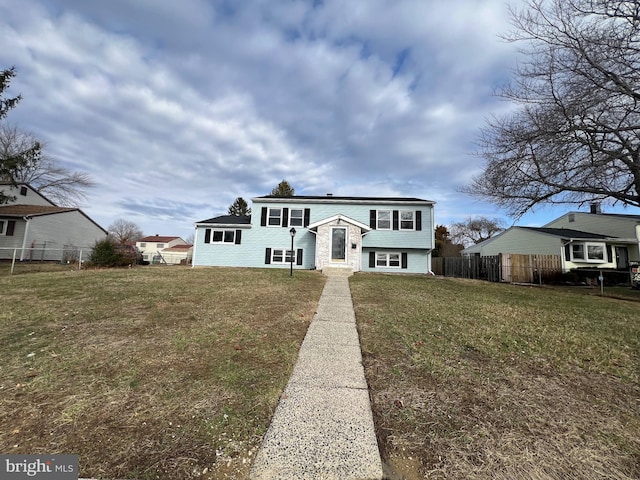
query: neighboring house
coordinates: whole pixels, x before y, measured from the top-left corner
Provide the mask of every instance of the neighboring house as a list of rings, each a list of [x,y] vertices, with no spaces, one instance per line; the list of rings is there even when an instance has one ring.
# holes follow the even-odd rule
[[[163,250],[180,245],[188,245],[182,238],[175,236],[166,236],[154,235],[141,238],[136,241],[136,247],[142,252],[144,261],[151,263],[171,263],[164,258],[163,254]],[[178,261],[173,263],[180,263],[179,259]]]
[[[61,261],[65,255],[77,255],[79,249],[91,250],[96,241],[106,238],[108,232],[77,208],[58,207],[28,185],[22,184],[15,186],[3,183],[0,188],[7,196],[16,197],[13,201],[0,205],[0,259],[11,259],[16,252],[16,260],[38,260]]]
[[[371,271],[425,273],[431,272],[431,253],[434,246],[434,202],[415,198],[312,196],[277,197],[270,195],[252,198],[254,216],[221,216],[196,222],[193,261],[193,266],[225,266],[287,268],[315,269],[342,268],[351,271]],[[291,229],[295,229],[292,251]]]
[[[559,255],[562,261],[563,271],[568,271],[575,268],[629,269],[629,262],[640,262],[640,215],[625,215],[579,212],[570,212],[547,224],[543,227],[512,227],[485,241],[462,250],[462,255],[471,255],[488,256],[507,253],[520,254]]]
[[[193,245],[185,244],[174,245],[174,246],[165,248],[159,252],[162,256],[162,257],[167,264],[191,264],[192,255],[193,249]]]

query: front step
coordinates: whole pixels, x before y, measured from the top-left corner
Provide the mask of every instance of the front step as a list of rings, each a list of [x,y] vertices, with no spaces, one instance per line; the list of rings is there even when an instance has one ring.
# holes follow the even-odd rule
[[[328,267],[324,267],[322,270],[323,275],[328,276],[341,276],[348,277],[353,275],[353,270],[349,267],[340,267],[330,266]]]

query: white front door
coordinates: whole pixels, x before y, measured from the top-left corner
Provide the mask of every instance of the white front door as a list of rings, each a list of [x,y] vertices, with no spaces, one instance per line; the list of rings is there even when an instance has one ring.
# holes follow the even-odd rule
[[[346,263],[346,248],[347,232],[347,228],[343,227],[332,227],[331,232],[331,262],[336,263]]]

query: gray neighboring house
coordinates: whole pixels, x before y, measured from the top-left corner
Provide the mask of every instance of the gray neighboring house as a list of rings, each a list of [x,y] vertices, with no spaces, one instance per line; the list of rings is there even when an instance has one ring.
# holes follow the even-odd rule
[[[64,251],[73,251],[84,248],[90,250],[96,241],[106,238],[108,232],[79,209],[55,206],[55,204],[26,184],[19,184],[15,186],[8,184],[0,184],[0,188],[6,196],[16,197],[13,201],[0,205],[0,259],[12,259],[15,251],[20,261],[32,259],[54,261],[62,260]]]
[[[629,262],[640,262],[640,215],[602,214],[597,208],[589,212],[570,212],[550,222],[542,227],[512,227],[485,241],[462,250],[462,255],[471,255],[488,256],[507,253],[520,254],[560,255],[563,271],[584,267],[625,270],[629,268]]]

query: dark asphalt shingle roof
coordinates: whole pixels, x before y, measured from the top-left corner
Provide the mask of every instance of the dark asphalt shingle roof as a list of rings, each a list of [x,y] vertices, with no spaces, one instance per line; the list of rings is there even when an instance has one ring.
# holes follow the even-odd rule
[[[529,227],[518,227],[520,228],[548,234],[558,236],[564,238],[596,239],[612,238],[611,236],[579,231],[570,229],[562,228]]]
[[[197,223],[202,224],[219,224],[238,225],[251,224],[251,215],[242,215],[238,216],[234,215],[223,215],[219,216],[197,222]]]

